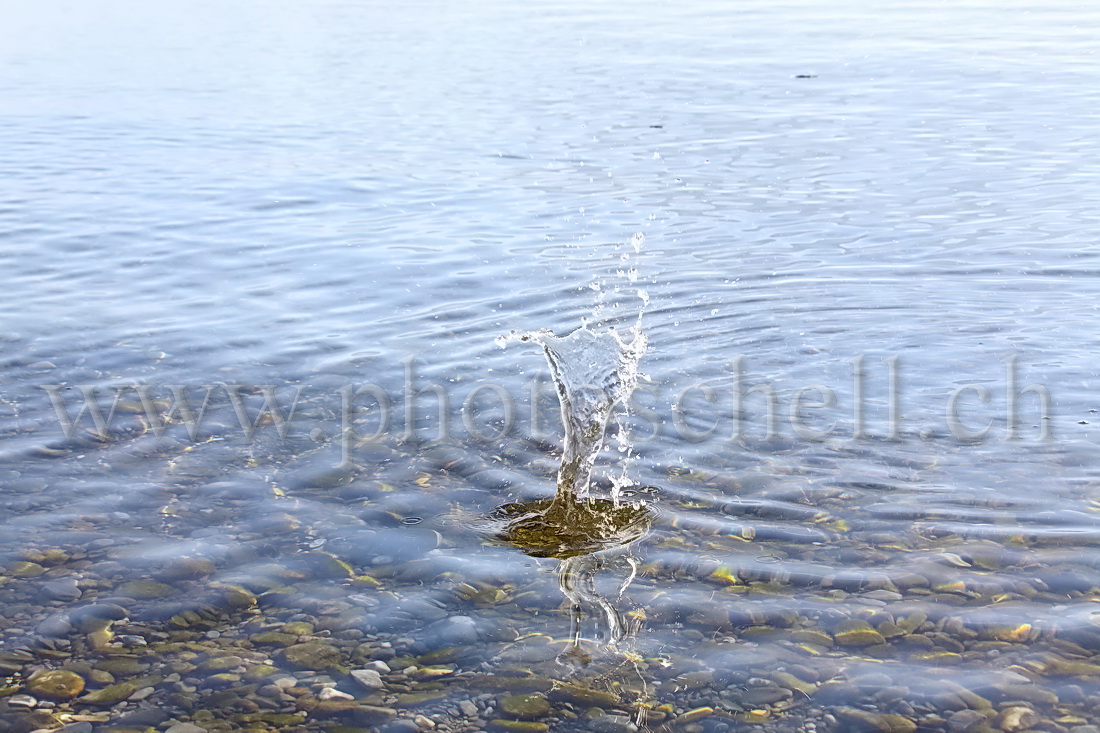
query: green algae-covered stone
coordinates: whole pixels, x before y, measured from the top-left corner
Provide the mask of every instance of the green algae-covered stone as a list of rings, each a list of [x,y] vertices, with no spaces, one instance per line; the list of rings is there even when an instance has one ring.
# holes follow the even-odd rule
[[[315,577],[334,579],[350,578],[356,574],[350,565],[329,553],[318,551],[300,553],[297,557],[305,561]]]
[[[265,713],[256,716],[256,721],[266,723],[277,726],[288,726],[301,725],[305,719],[304,715],[280,713]]]
[[[620,701],[618,696],[610,692],[598,690],[563,682],[557,682],[549,694],[552,699],[562,700],[584,706],[613,707],[617,706]]]
[[[158,576],[167,580],[184,580],[201,578],[216,573],[216,567],[213,562],[205,558],[186,557],[173,560],[164,567]]]
[[[126,700],[138,690],[138,686],[130,682],[122,682],[91,692],[78,699],[80,702],[91,705],[110,706]]]
[[[1089,676],[1100,675],[1100,665],[1078,660],[1056,660],[1049,668],[1050,673],[1058,675]]]
[[[250,641],[255,644],[265,646],[273,646],[288,647],[298,642],[298,636],[276,631],[262,632],[250,637]]]
[[[889,639],[904,636],[908,633],[903,628],[892,622],[887,621],[880,624],[876,627],[877,631],[885,638]]]
[[[686,725],[708,717],[714,713],[714,709],[710,707],[700,707],[686,712],[676,717],[673,722],[677,725]]]
[[[281,654],[288,664],[298,669],[321,672],[327,671],[345,674],[349,671],[344,664],[342,654],[336,647],[320,642],[308,642],[292,645],[283,650]]]
[[[863,647],[876,645],[885,643],[885,638],[876,630],[868,628],[866,629],[855,629],[838,632],[834,638],[836,643],[844,646]]]
[[[461,656],[468,647],[446,647],[430,652],[417,658],[417,663],[423,666],[429,666],[452,663]]]
[[[284,625],[282,629],[282,633],[294,636],[307,636],[313,634],[315,629],[312,624],[305,622],[291,622]]]
[[[206,681],[209,687],[229,687],[235,685],[241,681],[240,675],[229,673],[220,673],[209,676]]]
[[[263,679],[273,675],[279,672],[279,668],[272,665],[264,664],[259,664],[249,667],[246,671],[244,675],[246,679],[253,680]]]
[[[40,576],[45,572],[45,568],[34,562],[16,561],[9,564],[7,567],[8,572],[14,577],[19,578],[27,578]]]
[[[491,730],[498,731],[505,733],[542,733],[549,730],[548,724],[529,721],[521,721],[497,719],[489,722],[489,727]]]
[[[50,548],[46,549],[33,551],[25,554],[23,558],[24,560],[50,567],[61,565],[68,563],[72,558],[71,554],[66,550],[59,548]]]
[[[349,713],[347,717],[352,724],[371,726],[380,725],[394,719],[397,715],[397,711],[391,708],[381,707],[370,705],[360,705]]]
[[[876,713],[852,708],[840,708],[835,711],[836,718],[850,725],[854,729],[872,731],[878,731],[882,733],[911,733],[917,729],[916,723],[901,715]]]
[[[536,693],[508,695],[500,699],[500,707],[507,715],[517,718],[530,719],[544,717],[550,714],[551,710],[549,703],[543,695]]]
[[[206,660],[199,665],[198,669],[205,671],[216,672],[221,672],[235,669],[243,665],[243,661],[240,657],[234,656],[224,656],[222,657],[214,657]]]
[[[254,607],[257,603],[257,599],[256,595],[246,589],[239,586],[231,585],[218,587],[221,602],[224,606],[233,611],[239,611],[248,609]]]
[[[832,637],[822,631],[810,629],[802,629],[791,633],[790,640],[800,643],[805,643],[828,648],[832,647],[834,644]]]
[[[115,676],[129,676],[141,674],[149,669],[149,665],[141,663],[136,659],[132,657],[125,657],[119,656],[97,662],[95,668],[102,671],[107,672]]]
[[[927,614],[923,612],[916,612],[906,617],[897,619],[895,625],[905,633],[910,634],[914,633],[916,629],[923,625],[927,619]]]
[[[808,697],[812,695],[816,692],[817,688],[816,684],[804,681],[794,675],[787,672],[779,672],[772,675],[772,679],[784,688],[797,691]]]

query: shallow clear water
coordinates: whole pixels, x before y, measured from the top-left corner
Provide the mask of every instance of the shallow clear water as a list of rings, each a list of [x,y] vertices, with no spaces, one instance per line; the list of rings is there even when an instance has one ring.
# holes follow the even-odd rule
[[[932,731],[968,705],[996,724],[1021,705],[1067,729],[1094,723],[1100,556],[1098,493],[1097,259],[1099,11],[1070,3],[774,3],[734,10],[721,3],[206,3],[7,4],[0,30],[0,456],[0,558],[5,564],[0,641],[10,651],[5,715],[28,716],[7,698],[37,666],[101,660],[81,626],[43,637],[43,623],[105,598],[127,610],[117,634],[204,645],[193,663],[231,649],[290,670],[281,647],[249,640],[304,615],[353,665],[458,646],[451,676],[392,680],[370,703],[388,708],[399,691],[441,685],[444,696],[417,709],[453,729],[479,729],[501,690],[479,687],[474,674],[570,676],[620,696],[608,712],[635,715],[639,704],[716,710],[688,726],[850,730],[875,725],[853,713],[894,714]],[[559,449],[553,390],[544,385],[533,425],[531,383],[547,373],[538,353],[494,344],[509,329],[570,331],[585,317],[628,326],[638,312],[637,287],[650,297],[642,322],[649,338],[626,472],[659,511],[648,535],[609,557],[589,578],[634,626],[617,649],[606,648],[607,619],[591,595],[579,621],[564,600],[557,564],[484,539],[494,507],[552,496]],[[247,440],[221,386],[194,441],[178,423],[158,437],[127,390],[108,436],[91,435],[88,415],[66,439],[46,385],[76,413],[80,389],[141,383],[162,400],[171,385],[189,385],[196,410],[207,384],[237,385],[253,419],[263,400],[251,387],[273,385],[284,408],[301,392],[286,439],[265,423]],[[342,433],[342,388],[372,383],[392,399],[392,421],[379,440],[357,444]],[[156,707],[182,719],[199,709],[257,711],[209,702],[218,686],[200,666],[193,694],[151,677],[152,695],[105,716]],[[432,393],[419,397],[414,431],[407,422],[408,386],[444,385],[453,408],[442,447]],[[504,438],[487,438],[502,416],[494,386],[460,409],[475,387],[491,383],[516,399],[516,423]],[[585,704],[553,693],[552,729],[586,728]],[[837,404],[789,417],[797,389],[825,385]],[[756,391],[734,405],[739,390],[763,383],[775,389],[778,436],[767,438],[767,395]],[[578,621],[591,662],[557,659]],[[227,583],[259,595],[258,609],[225,609]],[[162,679],[181,651],[160,648],[140,658]],[[365,393],[353,429],[366,437],[378,422]],[[1008,400],[1011,362],[1017,391],[1040,384],[1051,397],[1045,416],[1035,391]],[[42,595],[45,585],[77,578],[81,597]],[[200,627],[169,621],[194,606],[213,609]],[[613,446],[601,470],[604,483],[625,470]],[[152,599],[126,583],[150,577],[166,583]],[[463,716],[456,702],[481,693],[479,717]],[[297,702],[259,696],[290,715]],[[331,672],[341,691],[367,693]],[[314,696],[327,680],[302,675]],[[905,634],[896,622],[928,616]]]

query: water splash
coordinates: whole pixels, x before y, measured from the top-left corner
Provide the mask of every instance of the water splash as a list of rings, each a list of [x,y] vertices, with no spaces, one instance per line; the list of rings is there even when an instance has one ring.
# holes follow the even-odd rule
[[[583,497],[587,495],[592,467],[603,445],[607,424],[616,405],[626,401],[636,388],[639,374],[638,364],[648,345],[646,334],[636,326],[629,329],[630,341],[624,340],[614,328],[596,333],[585,325],[561,338],[548,329],[522,334],[511,334],[497,341],[503,345],[511,341],[534,342],[543,347],[557,389],[565,435],[564,449],[558,476],[558,496]]]
[[[496,339],[501,348],[514,341],[536,343],[543,348],[558,394],[565,437],[555,496],[551,499],[503,505],[490,518],[500,523],[495,536],[532,556],[559,559],[558,582],[571,607],[571,642],[558,660],[572,664],[588,665],[592,657],[582,644],[581,629],[584,607],[594,608],[607,625],[607,646],[613,650],[631,632],[613,603],[595,591],[595,577],[609,554],[626,548],[648,534],[654,516],[646,501],[621,502],[625,487],[634,484],[626,474],[632,450],[625,431],[618,431],[619,449],[625,456],[622,474],[612,479],[612,498],[587,498],[593,466],[603,447],[608,423],[617,405],[624,404],[638,386],[639,363],[649,344],[640,322],[649,298],[642,288],[633,292],[642,301],[633,324],[622,333],[608,322],[624,322],[622,298],[610,302],[602,282],[595,280],[591,287],[597,293],[592,316],[601,325],[591,329],[588,322],[562,337],[547,329],[523,333],[514,332]],[[615,274],[632,285],[639,279],[627,252],[619,258],[624,269]],[[632,570],[620,591],[620,598],[637,571],[633,560],[627,553],[625,557]],[[640,252],[644,236],[636,233],[630,243],[635,253]],[[616,296],[623,291],[617,286],[609,292]]]

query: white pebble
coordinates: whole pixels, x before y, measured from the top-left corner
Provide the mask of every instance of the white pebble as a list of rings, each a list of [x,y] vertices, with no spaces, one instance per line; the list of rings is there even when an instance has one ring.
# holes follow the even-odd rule
[[[349,673],[360,685],[367,689],[375,689],[383,687],[384,684],[378,671],[373,669],[364,669],[360,670],[353,670]]]
[[[140,689],[131,695],[128,699],[131,701],[138,701],[143,700],[150,696],[155,691],[153,687],[147,687]]]
[[[317,696],[319,700],[355,700],[354,696],[330,687],[326,687],[319,692]]]

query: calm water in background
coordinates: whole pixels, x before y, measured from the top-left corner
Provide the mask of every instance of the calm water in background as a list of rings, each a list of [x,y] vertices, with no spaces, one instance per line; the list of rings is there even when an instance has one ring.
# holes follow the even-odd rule
[[[3,454],[0,560],[16,560],[30,549],[115,541],[85,565],[14,583],[3,641],[23,644],[35,623],[66,606],[27,603],[41,582],[83,575],[98,579],[85,601],[182,554],[213,559],[216,581],[247,582],[261,565],[247,548],[288,517],[301,528],[263,546],[263,568],[318,547],[384,579],[361,628],[386,633],[370,610],[419,600],[485,624],[562,637],[569,618],[507,602],[485,609],[454,601],[454,578],[516,587],[559,600],[553,576],[514,549],[485,547],[455,515],[477,517],[504,501],[550,495],[556,454],[518,428],[504,441],[470,441],[456,412],[448,449],[400,441],[405,361],[415,358],[417,384],[448,384],[457,403],[480,381],[505,385],[528,410],[528,381],[545,369],[537,352],[492,343],[507,329],[572,329],[610,292],[611,316],[636,314],[632,288],[646,289],[648,405],[666,420],[661,436],[636,439],[632,476],[663,491],[654,534],[631,550],[643,567],[630,602],[651,612],[635,642],[643,658],[675,653],[726,669],[792,646],[790,640],[738,640],[743,623],[693,622],[687,610],[704,605],[818,617],[826,606],[850,617],[891,611],[898,578],[923,575],[926,595],[957,593],[959,605],[933,598],[922,611],[985,628],[1088,629],[1100,579],[1096,441],[1100,404],[1097,324],[1100,64],[1094,48],[1100,13],[1071,4],[779,3],[733,8],[725,4],[452,3],[51,3],[4,5],[0,34],[0,431]],[[229,383],[303,388],[302,413],[287,441],[263,430],[249,443],[223,406],[196,446],[181,431],[159,440],[128,415],[110,441],[65,440],[43,386]],[[371,381],[394,394],[398,418],[383,446],[362,446],[337,477],[340,387]],[[743,440],[733,440],[731,362],[744,356],[745,386],[768,382],[780,395],[781,437],[764,441],[764,398],[747,397]],[[1039,382],[1052,394],[1051,441],[1041,442],[1036,397],[1019,399],[1021,441],[1006,441],[1006,359],[1017,356],[1019,388]],[[838,401],[807,424],[836,427],[826,441],[799,440],[786,417],[794,389],[828,384]],[[999,664],[978,654],[949,669],[891,647],[880,667],[897,682],[918,668],[930,677],[978,678]],[[687,441],[672,428],[670,402],[680,388],[711,384],[720,401],[689,396],[689,426],[720,426],[712,440]],[[987,386],[989,405],[966,392],[961,415],[969,430],[993,421],[987,439],[968,445],[951,436],[944,410],[958,386]],[[708,576],[717,568],[789,584],[783,592],[728,594]],[[853,438],[853,359],[864,356],[867,438]],[[889,440],[888,358],[899,374],[897,440]],[[857,651],[830,656],[841,680],[866,662]],[[319,579],[304,595],[340,600],[344,585]],[[493,660],[498,632],[482,628],[476,648]],[[401,563],[418,561],[447,574],[403,574]],[[691,703],[720,705],[721,684]],[[636,267],[640,281],[627,289],[622,268]],[[425,652],[432,642],[410,637],[410,652]],[[640,254],[627,244],[636,231],[646,235]],[[423,437],[435,431],[427,399]],[[966,552],[996,555],[985,568]]]

